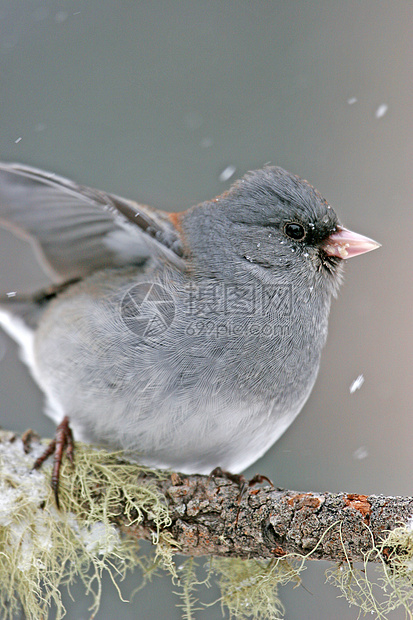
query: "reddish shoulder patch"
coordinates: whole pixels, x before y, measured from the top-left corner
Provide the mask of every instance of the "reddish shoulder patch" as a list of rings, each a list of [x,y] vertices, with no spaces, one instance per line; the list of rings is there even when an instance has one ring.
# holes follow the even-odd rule
[[[181,232],[181,219],[183,212],[174,212],[168,214],[168,217],[176,229],[180,232]]]

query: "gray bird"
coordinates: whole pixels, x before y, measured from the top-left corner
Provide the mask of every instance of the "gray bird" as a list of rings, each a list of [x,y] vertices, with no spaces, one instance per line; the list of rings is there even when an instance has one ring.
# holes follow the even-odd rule
[[[0,164],[0,224],[31,242],[53,284],[50,289],[28,296],[20,294],[1,300],[0,323],[21,346],[24,359],[46,397],[46,413],[59,424],[70,419],[75,438],[122,450],[152,466],[188,472],[208,473],[217,466],[239,473],[258,459],[280,437],[301,410],[314,385],[327,332],[330,304],[340,285],[344,260],[379,247],[378,243],[342,227],[334,211],[309,183],[275,166],[248,173],[221,196],[180,213],[170,214],[100,191],[81,186],[59,176],[17,164]]]

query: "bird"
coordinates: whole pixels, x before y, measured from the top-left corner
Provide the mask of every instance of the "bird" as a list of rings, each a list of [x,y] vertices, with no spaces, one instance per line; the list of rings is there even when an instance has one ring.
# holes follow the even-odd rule
[[[207,474],[217,467],[236,473],[244,471],[276,442],[301,411],[316,381],[322,350],[326,341],[331,300],[338,295],[346,260],[380,247],[378,242],[345,228],[328,202],[308,182],[274,165],[248,172],[220,196],[174,214],[78,184],[61,176],[20,164],[3,162],[0,166],[0,225],[29,242],[52,285],[35,293],[3,296],[0,301],[0,325],[21,347],[22,358],[45,395],[45,411],[59,426],[60,436],[47,454],[67,446],[72,453],[72,438],[124,452],[131,457],[155,468],[170,468],[185,473]]]

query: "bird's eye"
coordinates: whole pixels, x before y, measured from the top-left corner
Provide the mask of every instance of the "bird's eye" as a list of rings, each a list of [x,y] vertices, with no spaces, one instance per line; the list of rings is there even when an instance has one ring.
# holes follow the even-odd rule
[[[297,240],[302,240],[305,236],[305,231],[304,227],[300,224],[294,223],[287,223],[284,227],[284,233],[289,237],[292,239]]]

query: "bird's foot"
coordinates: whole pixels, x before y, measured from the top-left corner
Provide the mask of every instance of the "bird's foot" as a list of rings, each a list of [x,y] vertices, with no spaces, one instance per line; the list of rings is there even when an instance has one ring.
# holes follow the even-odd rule
[[[50,442],[46,449],[40,457],[38,457],[33,466],[33,469],[39,469],[46,459],[54,453],[53,467],[52,471],[51,484],[54,494],[57,507],[59,509],[59,495],[58,497],[59,486],[60,470],[64,452],[66,449],[66,454],[72,466],[74,462],[74,444],[72,432],[69,423],[69,419],[66,415],[56,429],[55,438]]]
[[[226,470],[224,470],[220,467],[216,467],[209,475],[209,478],[222,477],[227,479],[237,484],[240,488],[240,492],[243,493],[249,488],[257,484],[261,484],[266,481],[270,486],[274,486],[272,482],[269,478],[264,475],[256,474],[250,480],[246,479],[244,475],[240,474],[234,474]]]

